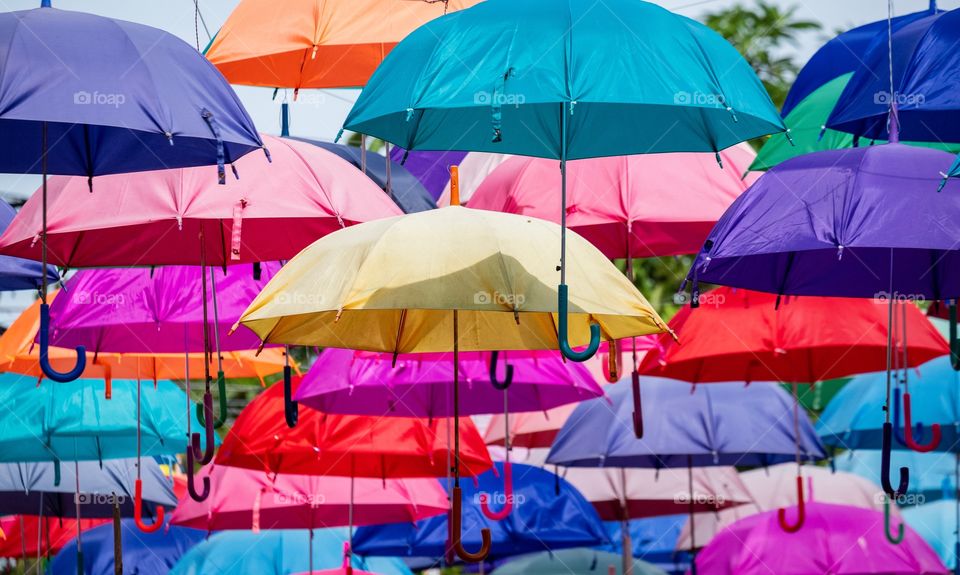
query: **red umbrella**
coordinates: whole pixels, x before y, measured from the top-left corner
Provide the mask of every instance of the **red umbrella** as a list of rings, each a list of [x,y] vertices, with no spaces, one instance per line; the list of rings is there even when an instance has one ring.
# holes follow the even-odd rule
[[[284,388],[280,384],[272,386],[262,393],[242,411],[221,446],[215,460],[217,464],[280,473],[381,478],[445,477],[451,468],[453,426],[448,418],[416,418],[356,416],[327,414],[307,408],[301,408],[298,425],[292,428],[286,425],[284,415]],[[486,447],[475,425],[468,419],[460,419],[460,464],[463,475],[475,476],[489,470],[493,465]],[[300,383],[300,378],[292,378],[294,390]]]
[[[897,348],[896,359],[901,368],[917,366],[949,352],[949,344],[911,301],[893,301],[896,321],[891,326],[888,320],[891,302],[879,297],[875,299],[804,296],[781,297],[774,294],[724,287],[702,294],[696,314],[687,305],[669,323],[680,338],[680,343],[660,337],[658,346],[646,354],[640,366],[641,373],[695,382],[750,381],[793,382],[795,398],[797,382],[807,383],[887,369],[890,329]],[[797,487],[797,521],[789,525],[784,510],[780,509],[780,525],[785,531],[796,532],[802,527],[805,517],[802,479],[798,466]],[[639,405],[639,380],[634,378],[634,402]],[[904,402],[904,421],[910,421],[908,393]],[[933,448],[939,441],[939,426],[933,426]],[[794,412],[795,425],[799,417],[799,402],[795,401]]]
[[[77,536],[77,523],[73,521],[65,521],[60,517],[18,516],[10,516],[0,519],[0,558],[24,558],[55,554],[62,547]],[[84,531],[110,521],[110,519],[81,519],[80,528]]]

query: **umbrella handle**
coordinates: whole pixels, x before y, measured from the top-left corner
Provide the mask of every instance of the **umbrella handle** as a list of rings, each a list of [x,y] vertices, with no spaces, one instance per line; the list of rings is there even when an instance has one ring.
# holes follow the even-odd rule
[[[501,510],[497,512],[492,511],[490,504],[490,498],[487,493],[480,493],[481,512],[489,519],[495,521],[500,521],[506,519],[511,514],[513,505],[512,464],[508,461],[504,463],[504,474],[503,472],[505,502]]]
[[[61,373],[57,371],[50,365],[48,356],[49,342],[49,305],[46,303],[41,303],[40,308],[40,325],[39,336],[40,342],[39,361],[42,372],[49,379],[56,382],[64,383],[76,380],[81,376],[86,366],[86,361],[85,346],[76,346],[77,361],[74,367],[69,371]]]
[[[293,393],[292,388],[292,371],[290,366],[284,366],[283,375],[284,399],[284,415],[286,423],[289,428],[293,428],[298,424],[299,406],[298,402],[292,400]]]
[[[505,380],[501,383],[498,379],[497,372],[497,368],[499,351],[492,351],[491,353],[489,367],[489,375],[490,381],[494,388],[501,391],[506,391],[513,382],[514,367],[510,364],[505,362]]]
[[[642,440],[644,433],[644,428],[641,393],[640,380],[640,373],[633,370],[632,375],[633,415],[633,424],[635,437]]]
[[[151,533],[155,532],[161,528],[164,522],[165,510],[161,504],[156,507],[156,516],[153,524],[148,524],[144,522],[142,513],[143,509],[142,488],[142,480],[138,478],[135,482],[134,509],[134,519],[137,526],[140,530],[146,533]]]
[[[186,454],[186,462],[185,469],[187,478],[186,482],[189,496],[196,502],[203,502],[209,497],[210,491],[210,479],[206,475],[202,479],[203,489],[201,493],[197,492],[194,485],[194,459],[192,450],[188,448]]]
[[[191,440],[188,450],[197,461],[202,465],[209,463],[213,459],[215,438],[213,416],[212,401],[212,396],[209,391],[204,393],[203,408],[207,415],[205,426],[205,445],[201,446],[201,437],[199,433],[192,433]]]
[[[481,537],[482,541],[481,548],[477,553],[471,553],[465,550],[462,544],[462,492],[459,486],[453,487],[453,500],[451,514],[451,537],[453,549],[458,557],[467,562],[476,563],[484,561],[489,554],[492,542],[490,529],[486,528],[481,529]]]
[[[903,394],[904,435],[907,446],[914,451],[924,453],[932,451],[939,445],[942,437],[940,424],[936,423],[931,425],[932,434],[932,438],[930,442],[926,444],[920,444],[915,441],[913,437],[911,421],[911,397],[909,392]],[[921,429],[919,422],[917,427]]]
[[[896,490],[894,489],[890,480],[892,439],[892,424],[886,421],[883,425],[883,429],[881,457],[881,484],[884,491],[891,498],[898,498],[906,494],[909,487],[909,468],[905,467],[900,467],[899,474],[899,484]]]
[[[589,345],[584,351],[580,352],[574,351],[569,344],[568,335],[568,286],[561,283],[558,287],[558,336],[559,348],[564,357],[572,361],[579,362],[583,362],[594,356],[599,348],[601,335],[600,332],[600,326],[596,323],[591,323],[590,328],[591,336]]]
[[[85,571],[85,566],[83,554],[82,550],[78,549],[77,552],[77,571],[78,575],[84,575]]]
[[[610,383],[614,383],[618,382],[621,376],[622,360],[622,349],[619,340],[609,340],[608,345],[606,368],[604,374],[605,379]]]
[[[786,517],[786,509],[782,508],[778,509],[778,521],[782,530],[788,533],[796,533],[801,529],[805,521],[805,504],[803,486],[803,479],[799,474],[796,478],[797,494],[797,522],[794,524],[788,524]]]
[[[958,331],[957,327],[958,319],[957,304],[956,300],[951,300],[948,307],[949,311],[949,342],[951,365],[955,371],[960,371],[960,338],[958,338]]]
[[[904,539],[904,526],[902,520],[898,527],[896,536],[891,535],[890,526],[890,500],[885,497],[884,504],[884,522],[885,528],[884,532],[887,539],[892,545],[897,545]]]
[[[218,399],[219,409],[219,415],[214,423],[214,427],[218,429],[222,427],[226,421],[228,408],[227,403],[225,376],[223,371],[219,370],[217,374]],[[198,404],[196,407],[198,421],[205,426],[204,410],[203,406]]]

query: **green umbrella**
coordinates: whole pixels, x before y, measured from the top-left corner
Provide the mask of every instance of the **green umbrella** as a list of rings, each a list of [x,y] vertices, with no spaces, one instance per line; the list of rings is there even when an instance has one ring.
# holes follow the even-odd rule
[[[793,141],[793,146],[785,134],[774,134],[766,141],[749,169],[753,171],[766,170],[784,161],[800,155],[818,151],[853,147],[854,141],[853,135],[828,129],[824,130],[824,125],[850,79],[853,74],[846,74],[826,83],[803,99],[783,120]],[[955,154],[960,152],[960,144],[922,143],[902,142],[909,144],[939,149]],[[874,142],[865,140],[864,144]]]
[[[613,572],[619,575],[623,574],[621,557],[617,554],[584,548],[577,548],[543,552],[521,556],[506,563],[494,571],[494,575],[555,575],[561,573],[567,575],[595,575]],[[632,571],[633,575],[666,575],[666,572],[655,566],[639,560],[634,560]],[[610,571],[611,566],[616,571]]]
[[[849,382],[851,378],[839,378],[829,380],[819,381],[809,385],[797,385],[798,397],[800,403],[807,411],[817,413],[821,412],[835,395]],[[784,389],[791,390],[791,384],[784,384]]]

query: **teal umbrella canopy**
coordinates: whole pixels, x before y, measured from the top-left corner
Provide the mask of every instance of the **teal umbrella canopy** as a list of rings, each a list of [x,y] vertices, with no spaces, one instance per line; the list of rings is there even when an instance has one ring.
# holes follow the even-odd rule
[[[747,62],[725,39],[702,24],[642,0],[610,0],[600,3],[589,0],[489,0],[429,22],[407,36],[386,58],[365,87],[345,123],[345,128],[383,139],[409,150],[460,150],[507,153],[560,159],[566,147],[566,159],[668,152],[714,152],[749,139],[786,129],[763,86]]]
[[[113,380],[112,399],[104,399],[104,381],[84,379],[64,384],[43,380],[38,386],[36,378],[7,373],[0,375],[0,436],[0,462],[100,460],[137,457],[137,382],[130,380]],[[145,457],[185,452],[187,446],[186,395],[174,382],[160,379],[155,388],[152,381],[142,383],[141,418],[141,455]],[[196,418],[195,409],[190,408],[192,429],[203,430]]]
[[[599,575],[612,572],[621,575],[623,571],[623,561],[620,555],[584,548],[544,552],[522,556],[511,560],[494,570],[494,575]],[[631,570],[634,575],[666,575],[666,572],[648,563],[635,559]],[[610,570],[611,565],[615,570]]]

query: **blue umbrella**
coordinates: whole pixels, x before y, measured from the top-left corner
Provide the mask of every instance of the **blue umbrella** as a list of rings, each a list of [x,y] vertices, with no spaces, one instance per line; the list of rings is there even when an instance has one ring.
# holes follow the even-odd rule
[[[496,473],[492,470],[480,475],[477,485],[465,484],[463,488],[463,543],[480,546],[482,528],[490,529],[492,538],[489,559],[497,559],[532,552],[598,545],[607,541],[606,532],[593,506],[568,483],[546,470],[526,465],[512,463],[513,493],[503,492],[503,463],[496,462]],[[354,538],[354,550],[363,555],[435,558],[437,562],[446,557],[450,549],[447,516],[438,516],[414,523],[392,524],[359,528]],[[486,493],[493,493],[494,502],[499,505],[511,498],[514,512],[501,521],[490,520],[482,511],[481,496]],[[555,491],[558,480],[560,485],[559,494]]]
[[[566,160],[629,154],[687,151],[712,153],[748,139],[786,129],[761,83],[743,57],[719,35],[700,23],[640,0],[612,0],[599,4],[591,0],[567,0],[560,5],[554,0],[489,0],[434,20],[412,32],[392,50],[364,88],[343,127],[378,137],[409,150],[459,150],[507,153],[560,159],[561,174],[561,226],[558,298],[558,347],[569,360],[584,361],[596,353],[600,343],[600,325],[591,325],[591,344],[583,351],[573,351],[567,339],[566,232]]]
[[[893,467],[907,467],[913,470],[909,491],[900,499],[908,502],[912,500],[929,502],[950,497],[956,492],[955,469],[955,456],[944,452],[920,453],[910,450],[898,450],[892,452],[891,459]],[[880,466],[882,455],[879,450],[857,449],[837,455],[831,460],[832,464],[837,470],[853,473],[872,481],[876,480],[876,471]]]
[[[42,267],[39,263],[21,258],[9,256],[0,256],[0,291],[9,291],[33,289],[39,289],[42,283],[41,272]],[[0,235],[8,227],[17,213],[10,205],[5,202],[0,201]],[[47,282],[55,283],[61,280],[59,274],[55,266],[47,266]]]
[[[134,573],[138,575],[166,575],[175,564],[192,548],[205,540],[207,535],[206,531],[170,525],[167,530],[144,534],[139,530],[133,520],[123,519],[120,523],[122,547],[122,559],[119,564],[122,573]],[[114,575],[115,571],[115,532],[113,526],[105,524],[84,532],[83,536],[86,552],[83,557],[83,572],[87,575]],[[47,573],[53,575],[69,572],[78,562],[76,546],[68,544],[61,549],[48,566]]]
[[[250,531],[225,531],[214,534],[208,540],[197,545],[181,558],[170,571],[170,575],[221,575],[227,573],[234,575],[290,575],[304,573],[311,569],[311,561],[318,569],[331,569],[340,567],[343,561],[343,544],[349,537],[346,529],[324,529],[311,532],[304,530],[268,530],[257,533]],[[375,558],[363,559],[353,555],[352,566],[382,575],[412,575],[411,571],[397,558]]]
[[[684,572],[689,567],[690,559],[689,552],[675,548],[688,518],[687,515],[670,515],[629,521],[630,539],[632,547],[632,556],[650,563],[661,566],[671,571]],[[608,521],[605,525],[612,544],[600,548],[622,554],[623,528],[622,522]]]
[[[615,575],[625,574],[620,565],[620,557],[611,553],[588,549],[567,549],[555,552],[549,551],[525,555],[506,562],[496,568],[494,575],[599,575],[605,573],[611,573]],[[664,571],[643,561],[633,560],[630,572],[634,575],[665,575]]]
[[[785,117],[805,98],[825,84],[839,77],[856,71],[864,65],[863,55],[877,42],[885,43],[888,30],[888,20],[880,20],[854,28],[840,34],[823,45],[801,69],[788,93],[781,110],[781,115]],[[936,0],[930,0],[928,10],[909,14],[893,18],[892,25],[895,30],[937,11]]]
[[[907,372],[913,379],[909,394],[904,396],[905,401],[912,394],[917,401],[912,407],[908,400],[900,410],[900,394],[903,384],[897,383],[893,390],[893,449],[911,449],[921,451],[939,451],[960,452],[960,374],[952,369],[949,356],[942,356]],[[826,407],[816,425],[817,433],[825,445],[847,449],[881,449],[885,412],[880,408],[886,401],[885,390],[886,372],[877,372],[854,377],[838,392]]]
[[[82,13],[53,9],[49,0],[43,0],[40,9],[0,13],[0,123],[4,136],[0,149],[0,172],[43,174],[43,209],[46,214],[47,174],[87,176],[90,182],[97,175],[218,164],[219,183],[225,183],[225,166],[263,144],[237,95],[211,64],[189,45],[168,33],[146,26]],[[85,349],[77,347],[78,363],[74,369],[64,374],[52,369],[47,359],[49,310],[46,304],[47,276],[41,276],[41,335],[40,364],[47,376],[56,381],[75,381],[85,367]],[[43,268],[47,261],[46,233],[41,235]]]
[[[960,556],[960,538],[958,538],[958,523],[960,523],[960,503],[954,497],[912,507],[905,508],[902,512],[902,517],[936,552],[947,567],[954,569],[954,573],[960,571],[958,560]]]

